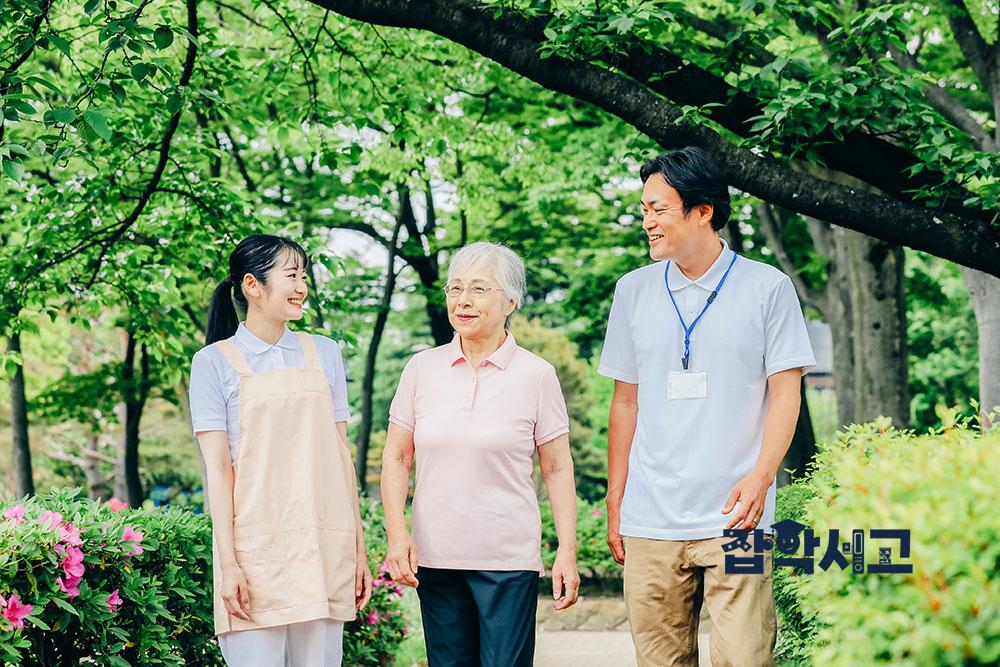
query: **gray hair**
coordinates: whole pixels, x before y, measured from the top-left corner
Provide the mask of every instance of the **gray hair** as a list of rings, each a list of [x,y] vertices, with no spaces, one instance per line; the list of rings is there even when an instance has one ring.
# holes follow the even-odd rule
[[[523,305],[526,288],[526,276],[524,264],[518,255],[505,245],[483,241],[478,241],[462,247],[452,256],[448,270],[448,281],[450,281],[454,273],[476,266],[490,271],[506,296],[514,301],[515,309],[505,320],[505,329],[509,329],[510,323],[514,314]]]

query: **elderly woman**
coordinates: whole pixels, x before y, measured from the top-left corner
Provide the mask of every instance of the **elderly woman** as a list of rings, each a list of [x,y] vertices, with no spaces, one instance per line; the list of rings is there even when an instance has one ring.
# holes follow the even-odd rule
[[[575,483],[568,438],[568,414],[553,365],[517,345],[508,329],[512,315],[523,302],[526,270],[516,254],[504,246],[478,241],[461,249],[453,256],[445,289],[449,319],[457,334],[451,343],[415,354],[406,365],[390,409],[388,433],[383,458],[381,486],[388,540],[387,568],[395,581],[418,588],[429,667],[469,666],[512,667],[532,664],[539,575],[543,571],[540,553],[540,516],[532,476],[532,455],[537,450],[554,515],[559,544],[552,571],[554,606],[558,610],[572,606],[577,598]],[[410,469],[416,457],[412,539],[407,530],[404,515]]]

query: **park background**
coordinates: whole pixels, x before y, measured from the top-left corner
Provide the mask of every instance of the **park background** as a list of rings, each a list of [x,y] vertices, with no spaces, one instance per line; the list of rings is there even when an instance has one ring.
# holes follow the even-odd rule
[[[301,328],[343,341],[352,410],[350,434],[366,489],[373,569],[381,563],[377,487],[388,405],[402,366],[415,351],[451,340],[441,287],[451,253],[479,238],[506,243],[525,259],[529,285],[526,305],[512,327],[519,343],[555,364],[569,406],[580,506],[580,559],[586,596],[617,595],[621,582],[604,546],[605,436],[612,382],[595,373],[614,284],[619,276],[648,262],[639,204],[638,164],[666,148],[700,144],[717,159],[733,186],[733,219],[723,234],[734,248],[793,276],[821,364],[803,383],[804,408],[780,483],[779,516],[824,528],[911,528],[913,575],[778,572],[775,585],[780,615],[779,657],[786,664],[992,665],[1000,661],[1000,521],[995,513],[998,439],[986,407],[1000,404],[1000,9],[994,0],[914,2],[768,2],[511,1],[7,0],[0,5],[0,329],[3,336],[0,429],[3,509],[26,503],[25,517],[0,520],[0,596],[34,605],[23,621],[9,604],[0,618],[0,661],[60,665],[88,656],[103,664],[211,664],[209,524],[201,514],[201,476],[186,401],[190,358],[203,343],[206,306],[235,242],[253,232],[280,233],[299,240],[310,253],[310,295]],[[421,651],[413,602],[388,583],[349,633],[347,664],[416,664]],[[76,591],[66,592],[68,538],[38,518],[59,510],[65,531],[80,528],[84,570]],[[141,531],[144,554],[135,554],[125,526]],[[120,510],[89,500],[114,497],[137,509]],[[550,525],[544,537],[548,560],[555,545]]]

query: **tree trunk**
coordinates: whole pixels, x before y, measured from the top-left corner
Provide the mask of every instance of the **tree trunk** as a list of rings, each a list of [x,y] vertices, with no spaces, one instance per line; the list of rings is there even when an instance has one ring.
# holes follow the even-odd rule
[[[987,417],[991,411],[1000,406],[1000,279],[976,270],[960,267],[977,321],[979,350],[979,393],[980,413],[983,420],[983,431],[995,428],[1000,425],[996,420],[990,421]]]
[[[904,267],[905,255],[902,247],[886,243],[844,228],[837,228],[835,238],[846,247],[852,330],[853,374],[847,378],[853,382],[854,421],[869,421],[879,416],[891,417],[896,428],[906,428],[910,422]]]
[[[357,443],[357,452],[356,469],[358,482],[363,492],[367,489],[367,461],[372,427],[373,387],[378,351],[390,310],[392,296],[394,292],[396,279],[395,261],[399,234],[403,224],[401,211],[393,232],[392,240],[387,261],[385,284],[366,357],[365,371],[362,383],[362,412]]]
[[[14,491],[18,497],[35,494],[34,488],[28,427],[28,419],[23,362],[17,366],[14,376],[9,382],[11,397],[13,460]],[[20,333],[12,332],[7,341],[7,354],[21,354]]]
[[[140,375],[137,383],[135,375],[135,355],[137,342],[131,332],[125,332],[126,344],[125,358],[122,369],[123,413],[124,432],[120,458],[116,470],[115,493],[132,507],[137,508],[141,506],[144,497],[139,470],[139,460],[138,451],[140,439],[140,422],[149,391],[149,360],[145,345],[140,346]]]

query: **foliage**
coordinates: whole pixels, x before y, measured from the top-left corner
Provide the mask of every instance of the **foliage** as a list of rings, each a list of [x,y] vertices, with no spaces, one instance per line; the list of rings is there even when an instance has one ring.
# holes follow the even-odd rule
[[[208,520],[183,511],[145,512],[114,512],[80,496],[79,491],[62,491],[24,501],[24,523],[12,518],[0,519],[0,537],[2,558],[1,595],[8,598],[15,593],[33,609],[20,630],[3,623],[0,632],[0,653],[8,664],[74,664],[87,657],[109,665],[148,664],[222,664],[215,644],[212,623],[211,572],[211,532]],[[76,586],[66,586],[73,566],[71,556],[82,552],[82,578]],[[128,527],[139,533],[140,541],[126,540]],[[109,600],[115,590],[122,603],[116,610]],[[61,514],[42,526],[46,511]],[[3,508],[8,511],[16,505],[7,501]]]
[[[909,381],[911,397],[912,426],[919,431],[925,431],[940,422],[940,409],[957,407],[961,414],[971,417],[975,412],[969,405],[970,399],[978,396],[978,341],[976,321],[969,304],[969,297],[958,268],[954,265],[920,253],[908,253],[906,270],[908,349],[910,369]]]
[[[621,568],[612,558],[606,543],[607,522],[604,500],[590,502],[577,498],[577,563],[583,580],[595,580],[605,578],[618,579],[621,575]],[[543,565],[550,569],[555,559],[558,546],[558,541],[550,503],[546,500],[539,503],[542,520],[542,555]]]
[[[603,448],[595,444],[590,416],[590,411],[593,400],[590,391],[589,369],[586,363],[580,360],[576,345],[557,329],[548,327],[538,320],[528,320],[518,315],[512,323],[511,330],[519,345],[543,358],[555,367],[570,418],[570,441],[573,455],[577,492],[583,499],[594,500],[602,498],[606,492],[606,462]]]
[[[89,658],[102,664],[126,666],[130,664],[223,665],[215,642],[212,610],[211,525],[208,517],[177,509],[115,511],[84,498],[79,490],[63,490],[19,502],[3,501],[4,517],[0,521],[0,594],[8,603],[13,595],[32,607],[20,628],[13,627],[9,616],[0,616],[0,659],[8,664],[72,665]],[[379,505],[365,500],[363,510],[371,566],[379,571],[371,604],[345,630],[345,664],[372,666],[389,664],[405,629],[399,590],[380,567],[386,548]]]
[[[924,437],[897,431],[882,423],[852,426],[819,453],[811,478],[783,500],[785,511],[805,517],[802,522],[824,535],[831,528],[903,528],[911,531],[911,574],[868,574],[857,576],[837,568],[800,576],[783,576],[778,589],[784,619],[791,619],[789,649],[799,654],[811,643],[810,659],[821,665],[889,664],[900,665],[995,665],[1000,659],[1000,568],[1000,523],[991,508],[995,505],[995,480],[1000,473],[995,451],[1000,442],[1000,433],[982,435],[965,421],[951,422]],[[866,549],[866,562],[879,562],[871,541]],[[934,461],[934,467],[913,465],[913,461]],[[897,547],[893,547],[893,560],[899,560]]]

